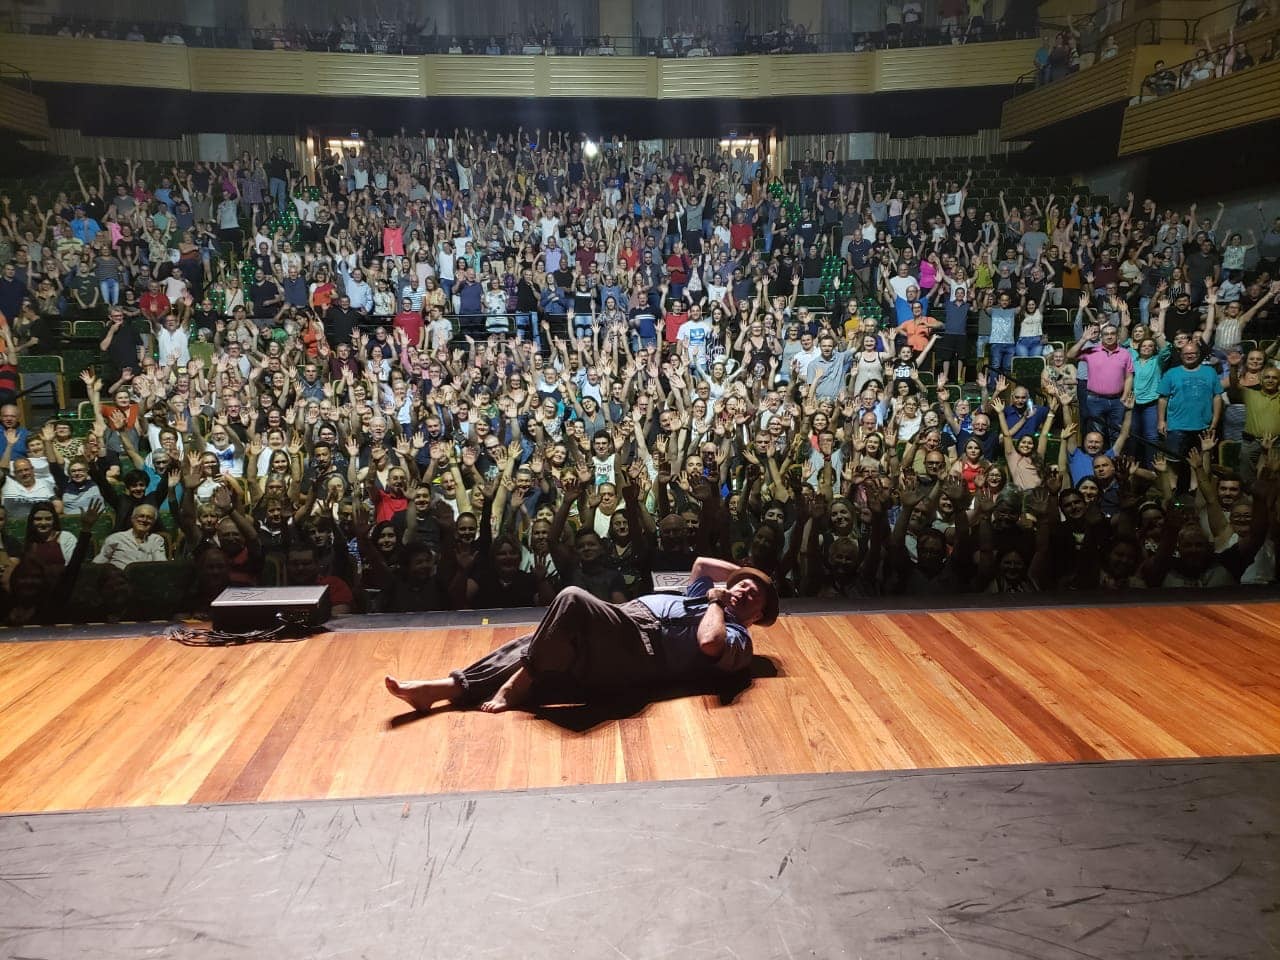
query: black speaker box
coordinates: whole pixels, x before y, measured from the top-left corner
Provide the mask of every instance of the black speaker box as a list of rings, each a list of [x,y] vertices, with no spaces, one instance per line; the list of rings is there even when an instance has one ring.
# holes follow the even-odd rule
[[[212,628],[217,631],[238,633],[256,630],[271,629],[285,623],[303,627],[320,627],[330,618],[330,605],[327,585],[291,587],[233,587],[225,590],[211,603]]]

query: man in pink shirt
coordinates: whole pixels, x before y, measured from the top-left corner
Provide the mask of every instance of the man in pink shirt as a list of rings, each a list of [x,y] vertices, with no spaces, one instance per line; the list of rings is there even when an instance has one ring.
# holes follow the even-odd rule
[[[1085,414],[1085,429],[1094,429],[1103,434],[1107,445],[1113,443],[1120,434],[1126,410],[1124,400],[1133,393],[1134,365],[1130,351],[1119,344],[1119,331],[1115,325],[1109,323],[1102,326],[1099,340],[1099,327],[1093,324],[1087,325],[1075,352],[1088,361],[1088,373]]]

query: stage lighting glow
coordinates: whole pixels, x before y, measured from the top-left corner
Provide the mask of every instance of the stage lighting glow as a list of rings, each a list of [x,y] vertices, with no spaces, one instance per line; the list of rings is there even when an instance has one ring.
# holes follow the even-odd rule
[[[583,154],[586,159],[593,159],[599,154],[599,146],[593,140],[587,140],[583,146]]]

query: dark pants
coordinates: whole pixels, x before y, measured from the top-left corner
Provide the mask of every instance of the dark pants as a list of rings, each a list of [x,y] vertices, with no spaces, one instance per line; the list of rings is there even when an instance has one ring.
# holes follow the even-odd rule
[[[1180,430],[1170,430],[1166,432],[1164,446],[1165,451],[1176,478],[1176,493],[1186,494],[1190,488],[1191,469],[1186,460],[1187,451],[1200,445],[1200,431]]]
[[[462,703],[475,704],[490,699],[506,681],[525,665],[533,676],[536,686],[554,686],[557,690],[572,689],[587,694],[594,690],[640,685],[653,682],[664,675],[660,621],[638,600],[619,605],[604,602],[579,587],[567,587],[555,597],[534,632],[510,641],[468,667],[450,674],[462,685]]]
[[[1120,432],[1125,414],[1124,403],[1120,397],[1109,397],[1090,392],[1086,394],[1085,428],[1096,430],[1105,436],[1105,446],[1109,448],[1116,440]]]
[[[1143,465],[1149,468],[1152,464],[1154,455],[1159,439],[1157,431],[1158,419],[1158,401],[1152,401],[1148,403],[1135,405],[1132,427],[1133,445]]]
[[[1015,353],[1015,343],[993,343],[989,342],[990,358],[988,373],[988,390],[994,390],[998,374],[1010,374],[1012,363]]]

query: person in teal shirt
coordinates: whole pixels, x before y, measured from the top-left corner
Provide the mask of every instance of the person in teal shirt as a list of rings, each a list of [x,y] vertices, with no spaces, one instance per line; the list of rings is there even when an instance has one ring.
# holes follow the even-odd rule
[[[1136,440],[1142,465],[1151,468],[1158,438],[1159,400],[1164,364],[1170,348],[1167,344],[1162,349],[1156,339],[1149,337],[1140,342],[1136,347],[1130,347],[1134,365],[1133,386],[1134,401],[1133,414],[1133,434]]]
[[[1200,345],[1189,341],[1180,348],[1181,365],[1170,369],[1164,375],[1160,384],[1157,431],[1165,440],[1166,453],[1177,461],[1178,491],[1185,492],[1189,485],[1189,472],[1183,457],[1191,447],[1199,444],[1202,432],[1215,429],[1221,417],[1223,406],[1221,378],[1214,369],[1203,364]]]

